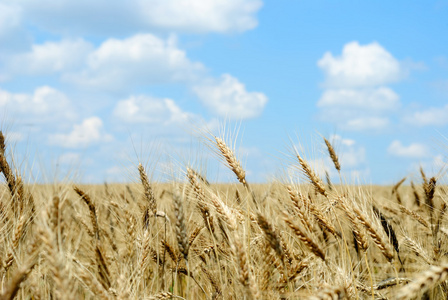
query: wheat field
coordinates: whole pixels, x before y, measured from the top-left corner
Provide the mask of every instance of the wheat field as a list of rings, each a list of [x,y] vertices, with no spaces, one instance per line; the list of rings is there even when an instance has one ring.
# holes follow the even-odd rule
[[[332,183],[319,177],[301,153],[294,152],[294,167],[301,171],[304,183],[288,180],[252,185],[234,151],[223,138],[212,136],[208,141],[217,156],[235,176],[235,183],[213,185],[199,170],[187,165],[180,170],[183,180],[166,183],[152,182],[145,166],[138,164],[139,181],[128,184],[78,185],[74,183],[43,185],[25,183],[11,161],[11,155],[4,135],[0,131],[0,170],[4,179],[0,191],[0,252],[1,256],[0,299],[446,299],[448,295],[447,274],[448,227],[446,221],[446,190],[437,177],[427,177],[421,168],[421,178],[413,181],[405,178],[393,186],[373,186]],[[337,173],[343,168],[331,143],[325,139],[326,149]]]

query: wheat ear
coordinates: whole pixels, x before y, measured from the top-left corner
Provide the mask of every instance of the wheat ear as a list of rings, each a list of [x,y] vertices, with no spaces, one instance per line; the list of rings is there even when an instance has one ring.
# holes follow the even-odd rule
[[[405,236],[405,241],[406,243],[409,247],[416,255],[417,256],[422,258],[428,265],[432,265],[434,260],[430,258],[430,257],[427,252],[423,249],[422,245],[413,240],[407,236]]]
[[[338,204],[345,213],[350,222],[352,226],[352,231],[356,242],[355,247],[358,247],[365,252],[367,250],[368,246],[367,238],[361,229],[356,221],[356,217],[351,210],[347,207],[342,198],[338,198]]]
[[[360,210],[354,207],[353,210],[355,213],[357,218],[367,231],[369,235],[385,257],[390,263],[393,259],[393,255],[390,251],[387,246],[382,239],[380,235],[373,226],[361,212]]]
[[[6,180],[11,196],[14,197],[17,188],[15,175],[14,174],[9,164],[6,159],[5,152],[4,137],[2,132],[0,130],[0,136],[3,141],[3,144],[0,153],[0,171],[4,176]]]
[[[404,286],[398,291],[397,298],[395,298],[399,300],[412,299],[416,297],[420,294],[425,292],[440,282],[444,281],[448,275],[448,264],[445,264],[441,266],[433,266],[428,270],[419,275],[420,276],[410,283]]]
[[[401,259],[399,255],[399,244],[395,231],[392,226],[387,220],[386,218],[379,209],[374,206],[373,205],[373,210],[375,215],[379,218],[381,224],[385,232],[389,238],[390,243],[392,244],[394,248],[397,253],[399,259],[401,262]]]
[[[21,216],[15,228],[13,237],[11,251],[7,253],[4,263],[5,272],[6,271],[11,267],[14,261],[14,254],[18,248],[19,244],[20,241],[24,233],[24,230],[26,219],[24,216]]]
[[[340,286],[333,288],[327,288],[320,292],[315,296],[310,297],[309,299],[312,300],[316,300],[343,299],[347,298],[348,294],[346,288],[344,287],[338,287]]]
[[[434,200],[433,202],[435,192],[436,184],[436,178],[434,177],[432,177],[427,184],[424,184],[425,198],[425,202],[426,204],[429,208],[432,214],[435,208],[434,205]]]
[[[208,206],[205,201],[206,196],[204,190],[197,179],[198,173],[191,169],[192,168],[187,168],[187,177],[195,193],[197,200],[198,200],[197,205],[201,213],[204,223],[206,227],[213,236],[215,230],[212,217]],[[205,179],[201,180],[205,183]]]
[[[2,154],[6,151],[6,147],[5,138],[3,133],[0,129],[0,153]]]
[[[100,230],[98,224],[98,220],[95,206],[90,196],[78,187],[74,186],[75,191],[85,202],[89,209],[91,222],[94,230],[96,246],[95,249],[95,254],[97,265],[98,270],[101,281],[101,283],[107,291],[111,286],[110,275],[109,269],[105,258],[103,246],[100,240]]]
[[[410,216],[424,226],[424,227],[429,228],[429,224],[428,223],[422,216],[417,213],[413,211],[408,209],[405,207],[401,205],[399,206],[402,212]]]
[[[428,184],[427,176],[426,175],[422,167],[420,165],[420,172],[422,177],[423,183],[424,185]]]
[[[317,192],[318,192],[323,195],[323,196],[328,197],[325,187],[322,181],[314,172],[305,160],[297,153],[296,154],[296,155],[303,171],[307,177],[311,182],[315,188]]]
[[[411,180],[411,186],[413,193],[415,202],[417,206],[420,206],[421,204],[420,195],[418,193],[414,183]]]
[[[263,231],[269,244],[271,247],[276,253],[282,262],[284,262],[285,255],[278,235],[275,231],[273,227],[266,219],[261,213],[257,213],[257,221],[260,227]]]
[[[237,232],[235,232],[234,239],[232,245],[232,249],[237,259],[238,264],[240,273],[239,280],[245,289],[247,299],[257,299],[257,291],[253,289],[255,284],[254,280],[251,275],[250,271],[250,267],[247,260],[246,250],[244,246],[240,243],[240,238]]]
[[[334,148],[328,140],[324,137],[324,141],[327,147],[328,152],[329,152],[330,157],[336,169],[339,173],[341,169],[341,166],[339,162],[338,156]]]
[[[283,218],[285,222],[293,231],[296,235],[309,249],[313,254],[325,261],[325,255],[318,245],[309,238],[307,234],[296,225],[290,216],[286,211],[283,211]]]
[[[302,211],[302,207],[301,202],[303,205],[303,195],[294,191],[291,186],[287,186],[287,188],[290,198],[296,209],[295,212],[299,215],[301,223],[310,231],[312,231],[312,226],[310,221],[307,215]]]
[[[392,191],[392,195],[397,192],[399,187],[405,182],[407,178],[405,177],[403,178],[393,186]]]
[[[22,267],[15,271],[15,272],[12,276],[12,278],[9,283],[6,287],[3,293],[0,294],[0,299],[5,300],[10,300],[14,299],[18,292],[20,288],[21,283],[25,281],[30,273],[34,267],[36,263],[35,261],[26,266]]]
[[[144,196],[148,203],[148,207],[150,211],[151,211],[153,215],[156,215],[157,211],[157,205],[153,190],[152,190],[148,177],[144,168],[142,164],[139,164],[138,169],[140,175],[140,179],[143,187],[144,189]]]
[[[221,138],[215,137],[216,144],[221,153],[225,159],[230,168],[237,177],[240,183],[242,183],[247,190],[251,195],[253,202],[258,210],[258,203],[254,194],[246,180],[246,175],[244,170],[241,165],[240,161],[237,159],[234,153]]]
[[[174,211],[176,219],[176,234],[179,250],[182,254],[185,260],[187,260],[188,256],[189,245],[188,240],[183,206],[182,199],[179,195],[175,194],[173,196],[174,207]]]
[[[89,209],[91,222],[93,227],[96,239],[99,240],[100,236],[98,224],[96,211],[95,206],[92,201],[89,195],[87,194],[77,186],[73,187],[75,191],[82,199],[85,202]]]

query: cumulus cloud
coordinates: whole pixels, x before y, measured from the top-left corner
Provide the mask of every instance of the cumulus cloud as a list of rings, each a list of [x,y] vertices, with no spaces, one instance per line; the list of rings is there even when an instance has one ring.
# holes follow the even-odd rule
[[[116,39],[109,39],[104,42],[94,51],[89,54],[87,58],[86,66],[82,71],[63,75],[65,80],[82,85],[101,88],[114,89],[144,84],[169,82],[176,81],[187,81],[195,79],[204,69],[203,65],[199,63],[190,61],[187,57],[185,52],[177,47],[176,39],[173,37],[164,40],[151,34],[138,34],[122,40]]]
[[[214,113],[219,116],[237,119],[245,119],[257,117],[261,114],[268,100],[267,96],[259,92],[248,92],[244,84],[243,84],[235,78],[228,74],[223,74],[220,80],[213,80],[203,84],[195,86],[193,90],[197,95],[203,104],[207,107]]]
[[[328,51],[318,62],[318,66],[324,71],[326,78],[323,86],[325,90],[316,105],[320,108],[320,119],[337,124],[347,130],[376,130],[383,129],[390,125],[389,115],[398,110],[401,105],[399,95],[384,85],[402,79],[406,72],[402,64],[380,45],[375,42],[364,46],[355,41],[344,46],[341,56],[335,56]]]
[[[165,28],[178,31],[205,32],[210,31],[221,32],[244,31],[257,27],[257,21],[254,15],[262,6],[261,0],[219,0],[215,1],[199,0],[180,0],[175,1],[159,0],[148,1],[142,0],[137,1],[142,7],[143,14],[151,25],[161,28]]]
[[[83,65],[87,56],[93,49],[93,45],[82,39],[64,39],[57,42],[46,42],[42,44],[38,44],[32,45],[31,51],[13,56],[11,60],[7,62],[7,66],[13,73],[21,73],[43,75],[58,72],[67,71],[78,68]]]
[[[111,1],[100,0],[94,1],[81,0],[77,1],[65,0],[58,1],[58,5],[54,5],[54,1],[44,0],[37,2],[30,0],[18,0],[26,13],[26,17],[34,23],[52,32],[71,34],[90,34],[103,35],[126,34],[137,31],[151,31],[158,30],[205,33],[210,32],[240,32],[252,29],[257,26],[256,14],[262,6],[261,0],[149,0]]]
[[[357,109],[367,110],[382,111],[392,110],[398,108],[400,105],[399,97],[392,89],[385,87],[378,87],[380,88],[358,89],[330,89],[325,91],[317,104],[318,107],[329,107]]]
[[[403,145],[400,141],[396,140],[395,140],[389,145],[388,150],[389,154],[399,157],[416,158],[424,158],[428,156],[429,152],[428,148],[425,145],[417,143],[413,143],[407,146]]]
[[[160,124],[180,123],[185,122],[193,115],[183,111],[182,111],[172,99],[160,99],[147,96],[130,96],[130,97],[117,103],[113,113],[115,117],[127,123],[137,123]]]
[[[365,116],[367,117],[361,117],[348,120],[344,123],[342,124],[344,129],[347,129],[355,131],[371,130],[372,129],[374,130],[378,130],[387,128],[390,123],[390,119],[383,117],[371,117]]]
[[[327,121],[336,123],[344,129],[357,131],[368,130],[376,130],[386,128],[390,123],[389,119],[387,115],[397,110],[400,106],[399,96],[392,90],[386,87],[381,87],[377,88],[353,89],[332,89],[324,91],[322,96],[316,104],[321,110],[321,119]]]
[[[417,111],[413,113],[406,117],[405,116],[405,121],[410,124],[421,126],[428,126],[432,125],[437,126],[442,126],[448,124],[448,105],[444,105],[446,106],[440,108],[432,107],[425,110]]]
[[[26,122],[43,123],[58,120],[71,120],[75,117],[71,103],[67,96],[63,93],[55,89],[48,86],[43,86],[36,89],[33,94],[19,93],[13,93],[0,89],[0,107],[13,117],[22,122]]]
[[[66,134],[54,134],[50,135],[49,140],[50,143],[53,144],[68,148],[83,148],[95,143],[108,142],[114,139],[113,137],[105,132],[103,128],[103,123],[101,119],[97,117],[92,117],[83,120],[81,124],[74,124],[72,131]]]
[[[402,78],[404,74],[399,62],[387,51],[379,44],[375,42],[367,45],[360,45],[357,41],[348,43],[344,47],[341,56],[336,57],[330,52],[325,53],[323,57],[318,61],[318,65],[324,72],[326,76],[326,86],[339,87],[368,87],[382,85],[396,81]]]

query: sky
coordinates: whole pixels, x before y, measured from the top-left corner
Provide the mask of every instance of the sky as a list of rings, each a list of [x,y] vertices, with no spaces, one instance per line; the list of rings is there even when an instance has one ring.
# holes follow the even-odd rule
[[[429,174],[440,175],[447,158],[448,97],[448,1],[362,1],[160,0],[96,1],[78,0],[40,1],[22,0],[10,1],[0,0],[0,127],[7,137],[16,167],[27,174],[30,180],[45,182],[64,179],[95,183],[134,181],[138,162],[143,162],[154,180],[172,180],[189,164],[202,171],[213,181],[235,181],[234,175],[217,158],[206,137],[221,136],[233,147],[245,168],[249,182],[266,182],[277,179],[302,181],[294,155],[295,148],[322,177],[326,170],[336,183],[339,178],[328,157],[322,136],[332,141],[341,161],[343,178],[348,182],[391,184],[406,176],[418,182],[420,166]]]

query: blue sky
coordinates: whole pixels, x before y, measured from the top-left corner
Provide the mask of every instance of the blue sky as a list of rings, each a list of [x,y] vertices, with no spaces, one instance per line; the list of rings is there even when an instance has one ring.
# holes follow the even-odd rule
[[[344,176],[347,180],[383,184],[396,182],[406,175],[417,181],[419,167],[423,166],[428,173],[437,174],[446,160],[448,113],[448,1],[336,1],[177,0],[85,1],[34,1],[28,0],[0,1],[0,124],[14,147],[17,164],[37,180],[48,181],[66,176],[85,182],[124,181],[133,180],[134,165],[140,160],[148,164],[156,179],[168,180],[172,170],[189,163],[206,170],[211,180],[219,181],[234,180],[229,171],[216,163],[216,158],[196,137],[207,130],[218,135],[225,123],[228,133],[239,127],[236,147],[246,169],[249,182],[263,182],[291,171],[291,145],[295,144],[321,175],[326,169],[337,182],[337,177],[326,154],[321,135],[332,140],[340,156]]]

